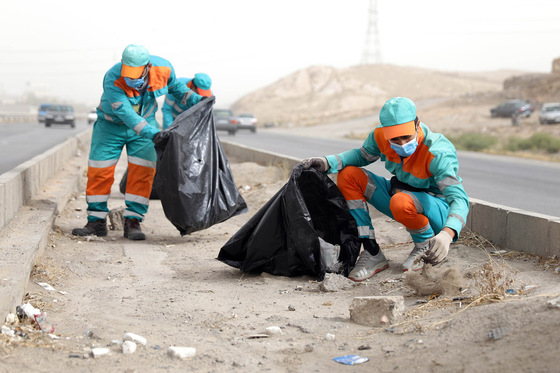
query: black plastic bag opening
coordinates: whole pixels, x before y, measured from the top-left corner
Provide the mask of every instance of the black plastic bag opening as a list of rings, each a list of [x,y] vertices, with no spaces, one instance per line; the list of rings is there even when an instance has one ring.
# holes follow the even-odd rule
[[[179,115],[170,127],[156,135],[154,140],[157,157],[156,174],[154,180],[154,187],[161,201],[166,218],[184,235],[204,229],[247,211],[246,203],[240,195],[235,184],[229,164],[216,132],[212,110],[215,98],[210,96]]]
[[[292,276],[309,275],[323,279],[326,269],[321,262],[320,239],[334,245],[340,245],[339,261],[342,265],[341,271],[346,277],[357,259],[361,245],[358,235],[356,222],[350,213],[346,202],[336,184],[325,175],[313,169],[304,170],[299,164],[293,170],[289,181],[242,227],[235,233],[221,249],[217,259],[229,265],[246,272],[257,273],[265,272],[275,275]]]

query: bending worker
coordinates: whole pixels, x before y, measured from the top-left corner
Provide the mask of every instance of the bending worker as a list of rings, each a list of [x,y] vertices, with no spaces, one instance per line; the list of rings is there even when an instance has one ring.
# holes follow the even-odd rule
[[[422,269],[422,260],[435,265],[446,259],[451,241],[457,239],[466,222],[469,206],[468,197],[457,174],[459,166],[454,145],[442,135],[431,132],[429,128],[418,120],[415,104],[409,98],[397,97],[389,100],[382,107],[379,117],[381,124],[370,133],[360,149],[353,149],[340,154],[312,158],[302,161],[304,168],[313,167],[322,172],[338,173],[337,184],[348,204],[351,214],[356,220],[363,250],[348,277],[354,281],[362,281],[387,268],[389,264],[376,241],[367,203],[372,204],[376,209],[405,226],[414,243],[414,248],[402,266],[403,271]],[[394,176],[389,180],[362,168],[379,159],[383,161],[387,170]]]
[[[114,171],[122,150],[126,144],[128,160],[128,175],[125,198],[126,208],[124,212],[124,237],[134,240],[142,240],[146,238],[139,225],[148,210],[148,206],[156,165],[156,153],[152,140],[159,131],[159,125],[154,118],[157,108],[156,98],[169,93],[184,105],[194,105],[203,98],[177,79],[171,63],[163,58],[151,55],[144,46],[130,44],[123,50],[121,62],[114,65],[105,75],[103,81],[103,92],[100,104],[97,109],[97,118],[93,130],[88,165],[86,197],[88,221],[84,228],[74,228],[71,234],[79,236],[94,235],[107,236],[107,216],[109,212],[107,204],[114,179]]]
[[[189,105],[183,105],[173,97],[174,96],[169,94],[164,97],[166,98],[162,107],[163,117],[163,129],[168,128],[173,122],[177,116],[190,107]],[[184,83],[194,92],[204,97],[212,97],[211,86],[211,79],[206,73],[196,73],[193,79],[183,78],[178,78],[179,81]]]

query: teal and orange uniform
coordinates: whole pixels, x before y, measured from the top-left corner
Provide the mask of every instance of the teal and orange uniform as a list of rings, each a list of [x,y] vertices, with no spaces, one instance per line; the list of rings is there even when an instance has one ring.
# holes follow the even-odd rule
[[[97,109],[97,120],[94,125],[88,164],[88,179],[86,193],[88,221],[105,220],[109,211],[107,204],[114,179],[114,171],[124,146],[126,145],[128,160],[128,175],[125,198],[126,207],[124,217],[142,220],[148,209],[149,196],[151,192],[156,163],[156,154],[152,140],[155,134],[160,131],[155,116],[158,107],[157,98],[169,93],[180,103],[193,106],[203,98],[195,93],[182,82],[178,81],[171,63],[163,58],[147,54],[147,50],[145,50],[147,62],[136,67],[126,66],[121,62],[114,65],[105,75],[103,81],[103,92],[100,104]],[[139,69],[143,79],[133,79],[123,76],[125,69]]]
[[[445,227],[452,228],[456,232],[455,241],[465,224],[469,208],[469,201],[458,173],[459,164],[453,144],[442,135],[431,131],[425,124],[420,122],[417,131],[417,148],[410,156],[402,157],[392,148],[388,139],[384,136],[382,124],[375,128],[369,135],[360,148],[354,149],[335,155],[326,156],[330,173],[340,172],[337,178],[337,184],[348,203],[351,213],[357,221],[360,238],[376,239],[366,201],[372,204],[376,209],[404,225],[415,243],[426,242]],[[378,160],[383,161],[386,169],[397,178],[392,181],[361,168]]]

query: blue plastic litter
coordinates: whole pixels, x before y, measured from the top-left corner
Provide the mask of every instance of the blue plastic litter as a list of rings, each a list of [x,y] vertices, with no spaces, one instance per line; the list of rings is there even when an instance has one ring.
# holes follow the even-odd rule
[[[334,358],[333,360],[336,362],[348,365],[352,365],[359,364],[369,361],[369,358],[356,355],[351,354],[353,355],[348,355]]]

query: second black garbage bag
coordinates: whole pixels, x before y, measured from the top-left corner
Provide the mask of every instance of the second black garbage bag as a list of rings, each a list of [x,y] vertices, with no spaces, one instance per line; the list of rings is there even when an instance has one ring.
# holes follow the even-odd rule
[[[227,264],[247,272],[256,273],[266,272],[275,275],[291,276],[308,275],[323,279],[325,272],[340,272],[347,276],[357,258],[361,247],[355,220],[351,215],[345,200],[335,183],[327,176],[313,169],[304,170],[299,164],[293,170],[289,181],[242,227],[235,233],[221,249],[217,259]],[[337,270],[328,267],[322,255],[325,244],[339,248],[338,259],[341,267]]]
[[[204,229],[247,211],[247,206],[236,187],[230,167],[217,135],[212,112],[214,96],[202,101],[179,115],[170,127],[156,135],[154,141],[157,154],[157,169],[154,181],[154,187],[161,201],[166,218],[184,235]]]

